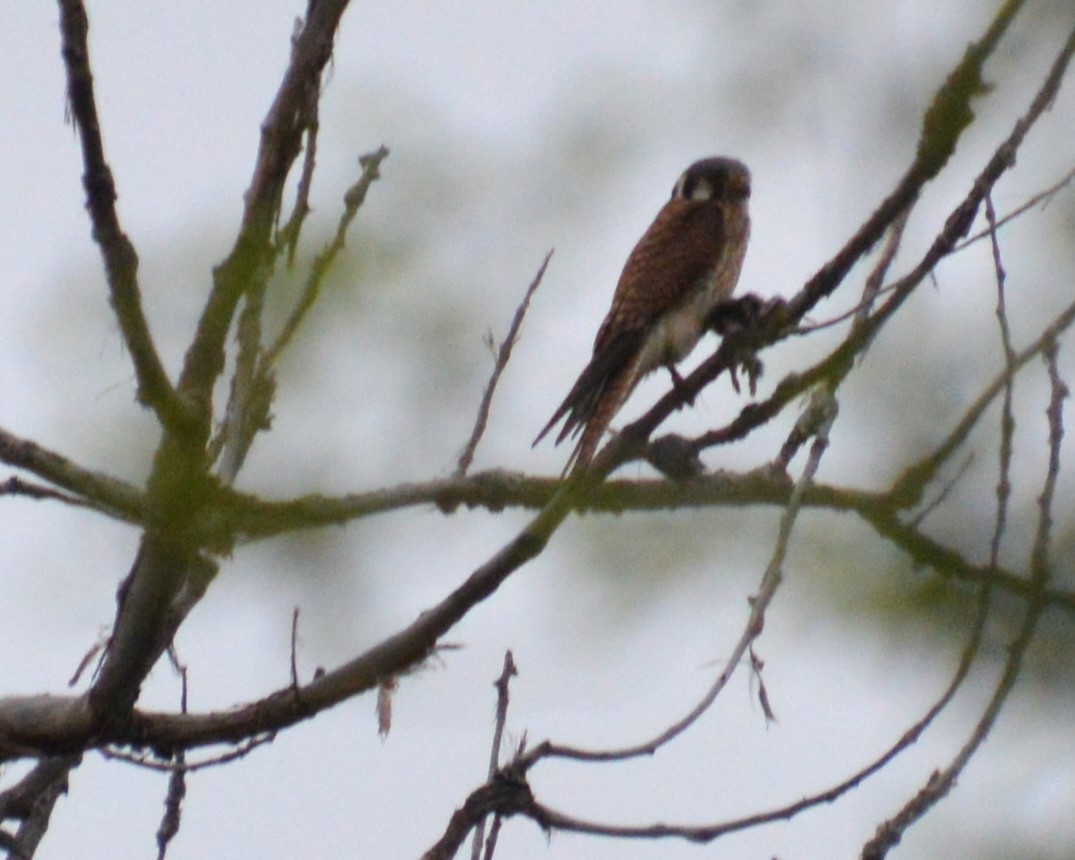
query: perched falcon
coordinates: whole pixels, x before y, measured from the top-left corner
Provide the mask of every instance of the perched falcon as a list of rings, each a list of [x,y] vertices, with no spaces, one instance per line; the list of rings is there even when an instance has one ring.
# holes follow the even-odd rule
[[[663,365],[678,379],[674,366],[691,352],[705,331],[705,321],[714,307],[730,298],[738,280],[749,237],[750,172],[739,160],[716,156],[695,162],[677,180],[670,198],[630,254],[621,273],[609,311],[596,336],[592,358],[561,405],[535,440],[535,445],[566,415],[556,443],[582,432],[564,470],[581,471],[588,466],[608,426],[641,379]]]

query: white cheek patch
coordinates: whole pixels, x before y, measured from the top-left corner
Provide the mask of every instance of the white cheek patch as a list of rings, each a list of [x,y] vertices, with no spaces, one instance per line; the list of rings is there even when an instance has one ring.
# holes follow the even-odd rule
[[[712,187],[706,179],[699,179],[695,185],[691,192],[690,199],[697,201],[704,201],[709,200],[713,197]]]

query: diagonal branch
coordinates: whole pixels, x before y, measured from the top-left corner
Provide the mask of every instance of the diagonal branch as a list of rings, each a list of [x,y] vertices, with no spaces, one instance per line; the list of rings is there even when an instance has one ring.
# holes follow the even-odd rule
[[[125,344],[131,355],[137,381],[139,402],[153,409],[162,423],[169,427],[182,427],[189,419],[189,410],[176,394],[159,358],[143,312],[137,274],[138,256],[132,243],[121,227],[115,205],[117,194],[111,170],[106,160],[95,100],[88,44],[88,19],[82,0],[60,0],[62,53],[67,79],[67,100],[69,112],[80,139],[84,167],[83,184],[86,194],[86,205],[92,224],[92,234],[101,251],[110,292],[110,299]]]
[[[1035,357],[1041,354],[1048,344],[1075,323],[1075,302],[1071,302],[1054,320],[1039,337],[1024,349],[1006,359],[1006,366],[979,395],[966,411],[963,417],[935,450],[914,464],[906,468],[894,482],[888,492],[893,504],[900,508],[908,508],[917,504],[925,487],[939,469],[952,455],[967,438],[986,410],[999,394],[1005,391],[1015,373]]]
[[[436,605],[421,613],[412,624],[385,639],[360,656],[298,688],[291,685],[259,702],[205,719],[196,715],[132,713],[128,721],[103,727],[101,741],[151,746],[162,752],[206,744],[240,741],[253,734],[281,729],[308,718],[355,695],[376,688],[381,679],[403,672],[426,658],[435,651],[439,639],[480,602],[491,596],[510,575],[538,555],[590,484],[585,480],[564,482],[538,515],[495,555],[473,571],[469,577]],[[53,733],[69,713],[72,727],[87,730],[78,702],[56,697],[0,700],[0,742],[48,746],[57,741]],[[44,714],[56,711],[53,721],[43,719]]]
[[[52,812],[59,797],[67,791],[69,773],[81,764],[81,754],[67,754],[59,756],[43,758],[16,784],[0,793],[0,822],[11,820],[20,822],[17,833],[12,837],[5,831],[0,829],[0,846],[11,858],[32,858],[48,828]]]
[[[1033,195],[1022,204],[1007,214],[991,223],[986,227],[963,241],[956,250],[961,250],[969,245],[988,237],[992,239],[1000,229],[1011,221],[1019,217],[1040,203],[1043,210],[1052,199],[1075,179],[1075,167],[1052,185]]]
[[[472,433],[459,458],[455,474],[458,478],[465,475],[473,459],[474,454],[486,427],[493,396],[502,373],[509,361],[532,296],[541,283],[553,253],[550,249],[527,289],[521,302],[514,315],[508,331],[496,354],[494,368],[482,397]]]
[[[986,91],[982,78],[982,68],[1017,13],[1024,4],[1024,0],[1006,0],[983,37],[968,47],[963,58],[938,91],[924,117],[915,159],[894,190],[839,252],[814,275],[789,305],[789,316],[797,322],[821,299],[833,292],[854,265],[881,237],[918,195],[924,185],[938,174],[953,153],[962,133],[973,119],[970,101]]]

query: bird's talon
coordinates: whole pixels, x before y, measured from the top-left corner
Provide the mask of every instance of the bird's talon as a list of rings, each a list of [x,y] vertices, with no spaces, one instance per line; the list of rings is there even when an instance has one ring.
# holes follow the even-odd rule
[[[695,394],[689,391],[682,376],[672,364],[668,364],[667,368],[671,377],[674,391],[682,398],[687,406],[693,406],[695,398]]]
[[[741,394],[741,389],[738,377],[737,369],[735,365],[731,365],[729,369],[730,380],[734,390],[737,395]],[[751,381],[752,394],[753,392],[753,382]]]

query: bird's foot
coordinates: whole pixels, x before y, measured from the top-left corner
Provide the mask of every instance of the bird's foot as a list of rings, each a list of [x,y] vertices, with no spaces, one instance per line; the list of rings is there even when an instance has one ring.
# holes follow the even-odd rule
[[[757,384],[764,370],[763,362],[753,352],[745,353],[737,359],[737,363],[732,365],[729,369],[730,379],[736,394],[741,394],[741,389],[737,372],[741,369],[746,376],[750,394],[752,397],[756,396]]]
[[[751,293],[728,299],[715,306],[710,312],[706,321],[706,327],[722,337],[740,331],[756,328],[758,323],[768,310],[772,301],[783,301],[779,299],[767,302],[755,294]]]
[[[787,303],[780,297],[765,300],[754,294],[748,294],[721,302],[711,311],[706,321],[707,327],[722,337],[739,335],[743,337],[742,349],[738,350],[737,360],[730,370],[731,382],[736,393],[742,393],[737,372],[742,369],[747,378],[751,397],[756,394],[757,382],[763,371],[763,365],[750,346],[752,332],[761,332],[782,313]]]
[[[673,387],[677,394],[681,396],[688,407],[693,406],[695,398],[695,393],[690,392],[687,387],[683,378],[673,364],[669,363],[666,367],[671,377],[673,383]]]

